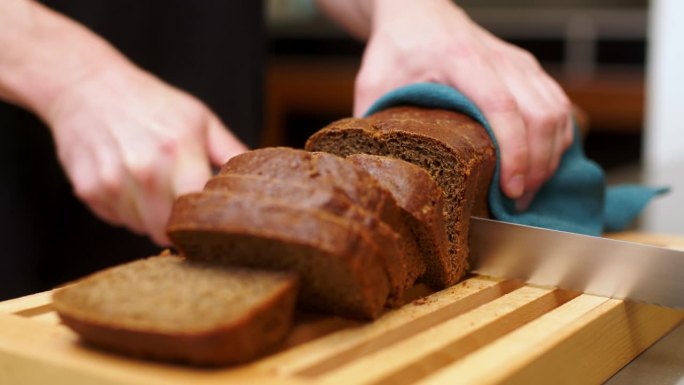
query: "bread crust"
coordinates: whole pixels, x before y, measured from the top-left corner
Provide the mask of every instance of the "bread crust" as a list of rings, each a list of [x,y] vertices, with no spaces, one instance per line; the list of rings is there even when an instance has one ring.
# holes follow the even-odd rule
[[[461,278],[467,267],[469,219],[471,215],[488,216],[487,194],[496,162],[494,147],[484,127],[467,116],[453,111],[416,107],[402,106],[390,108],[365,118],[347,118],[332,123],[311,136],[307,142],[306,149],[312,151],[327,151],[342,156],[361,153],[394,157],[408,161],[426,169],[439,184],[445,194],[445,220],[450,241],[450,269],[446,273],[445,287],[453,284]],[[460,184],[456,189],[450,188],[457,180]],[[447,169],[446,163],[451,164],[453,168]]]
[[[296,271],[300,276],[302,302],[310,307],[346,317],[373,319],[380,315],[389,293],[389,282],[383,266],[379,260],[377,247],[367,240],[358,224],[344,220],[321,210],[294,207],[275,200],[261,199],[225,192],[212,190],[180,196],[175,202],[167,229],[168,235],[181,252],[190,259],[222,261],[231,264],[252,267]]]
[[[406,257],[399,245],[399,235],[388,225],[379,219],[376,215],[365,210],[354,203],[339,189],[333,185],[324,183],[303,183],[255,175],[226,173],[208,180],[204,191],[225,191],[232,194],[252,196],[257,199],[266,199],[279,201],[286,205],[308,209],[323,210],[344,219],[357,223],[367,229],[360,234],[369,242],[374,243],[377,247],[379,257],[388,276],[391,289],[386,305],[390,307],[397,307],[403,303],[404,292],[414,284],[416,278],[408,276]]]
[[[153,328],[133,327],[120,322],[116,319],[107,319],[101,314],[91,314],[65,300],[65,293],[69,290],[79,290],[79,282],[88,279],[98,278],[94,276],[106,277],[108,269],[57,290],[53,295],[53,305],[63,323],[74,331],[88,344],[131,356],[205,366],[236,364],[252,360],[267,353],[275,348],[285,339],[291,327],[297,290],[297,280],[295,276],[291,276],[285,280],[270,297],[248,311],[239,318],[228,323],[204,330],[180,332],[160,331]],[[123,265],[112,269],[127,267]]]
[[[400,209],[391,194],[384,189],[372,176],[344,159],[330,153],[308,151],[279,147],[272,147],[253,151],[239,155],[231,159],[222,168],[219,174],[236,174],[258,176],[311,185],[320,188],[332,187],[345,193],[349,200],[363,209],[374,214],[382,221],[389,225],[400,236],[400,248],[405,255],[407,275],[407,287],[412,285],[424,272],[426,268],[415,238]]]
[[[444,286],[450,280],[446,274],[449,270],[448,242],[443,215],[443,192],[437,183],[424,169],[408,162],[399,159],[381,156],[362,154],[355,154],[347,157],[349,161],[362,168],[377,180],[381,186],[391,193],[399,206],[404,210],[406,221],[410,224],[418,242],[427,270],[421,280],[437,288]]]

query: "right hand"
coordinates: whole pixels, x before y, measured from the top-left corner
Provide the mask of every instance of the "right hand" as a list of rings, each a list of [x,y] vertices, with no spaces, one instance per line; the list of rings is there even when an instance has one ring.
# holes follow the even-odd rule
[[[204,104],[192,96],[173,87],[133,66],[125,68],[113,66],[87,76],[56,95],[43,117],[51,128],[56,145],[58,156],[77,194],[97,216],[112,224],[125,226],[137,233],[149,235],[157,244],[169,245],[165,228],[175,197],[188,192],[201,190],[210,175],[210,164],[221,165],[231,157],[248,150]]]

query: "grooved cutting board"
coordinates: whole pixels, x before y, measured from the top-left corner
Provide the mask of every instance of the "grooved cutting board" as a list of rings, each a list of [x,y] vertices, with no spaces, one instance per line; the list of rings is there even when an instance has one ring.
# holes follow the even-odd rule
[[[419,286],[413,294],[417,299],[402,308],[389,312],[375,322],[363,324],[337,318],[299,313],[294,331],[282,351],[248,365],[233,368],[203,369],[133,359],[90,348],[80,343],[76,335],[60,324],[51,307],[49,291],[0,303],[0,384],[221,384],[225,383],[274,384],[459,384],[601,383],[684,319],[684,312],[650,305],[632,303],[563,290],[532,287],[519,282],[474,276],[448,289],[422,297]],[[644,241],[677,248],[684,246],[684,239],[623,233],[620,238]]]

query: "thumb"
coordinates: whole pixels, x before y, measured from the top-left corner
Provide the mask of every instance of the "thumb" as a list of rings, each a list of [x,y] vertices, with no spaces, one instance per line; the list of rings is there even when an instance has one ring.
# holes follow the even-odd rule
[[[223,165],[227,160],[238,154],[248,151],[248,148],[221,122],[219,118],[212,114],[209,120],[209,126],[207,132],[207,147],[209,158],[212,164],[219,166]]]

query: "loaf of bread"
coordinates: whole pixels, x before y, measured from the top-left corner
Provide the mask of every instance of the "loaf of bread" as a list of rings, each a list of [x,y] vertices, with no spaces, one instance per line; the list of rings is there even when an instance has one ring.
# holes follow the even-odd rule
[[[394,107],[375,114],[367,118],[349,118],[332,123],[310,137],[305,148],[311,151],[324,151],[344,156],[360,153],[380,155],[402,159],[423,168],[437,181],[444,193],[444,214],[449,244],[450,268],[444,285],[450,285],[458,281],[465,272],[468,252],[468,230],[471,215],[487,215],[487,194],[496,161],[493,143],[481,125],[465,115],[451,111],[413,107]]]
[[[494,147],[484,128],[469,118],[456,112],[410,107],[396,107],[362,119],[350,118],[335,122],[313,135],[305,147],[312,152],[285,148],[255,150],[232,158],[200,193],[187,194],[176,199],[167,228],[170,239],[187,259],[171,256],[149,258],[102,271],[55,292],[54,306],[62,320],[91,344],[137,356],[210,365],[246,362],[274,348],[285,336],[292,321],[295,301],[306,307],[346,317],[376,319],[387,305],[400,305],[406,290],[419,278],[438,289],[456,283],[466,270],[469,217],[488,214],[486,195],[495,165]]]
[[[234,157],[221,168],[220,175],[235,174],[258,176],[306,184],[320,188],[330,186],[345,193],[351,201],[364,210],[376,214],[380,220],[386,223],[399,235],[400,247],[407,265],[407,285],[411,286],[416,279],[423,274],[426,268],[415,238],[400,209],[391,194],[381,187],[377,181],[366,172],[343,159],[329,153],[315,153],[283,147],[279,148],[269,148],[252,151]]]
[[[399,245],[399,236],[395,231],[375,215],[361,208],[349,200],[346,194],[332,185],[325,183],[304,183],[283,179],[274,179],[266,177],[242,174],[226,173],[210,179],[205,187],[205,191],[224,191],[237,195],[244,195],[259,199],[277,200],[286,205],[307,209],[322,210],[350,221],[362,224],[366,230],[361,233],[370,242],[377,246],[378,254],[388,276],[390,285],[390,293],[386,306],[395,307],[402,304],[405,290],[414,284],[415,277],[408,277],[406,257],[404,252]]]
[[[300,277],[300,301],[307,307],[343,316],[367,319],[375,318],[381,313],[389,293],[388,277],[380,260],[378,247],[368,239],[365,229],[360,224],[331,214],[322,210],[297,207],[280,201],[235,194],[217,190],[180,196],[175,202],[167,229],[169,237],[183,255],[190,259],[217,261],[233,265],[283,270],[297,272]]]
[[[241,363],[255,358],[273,349],[287,335],[292,322],[296,293],[296,277],[291,274],[232,268],[211,263],[191,262],[175,256],[161,256],[139,260],[96,273],[58,290],[53,295],[53,305],[63,323],[74,330],[89,344],[134,356],[204,365],[217,365]]]
[[[366,171],[378,181],[380,185],[392,194],[398,205],[403,210],[405,219],[410,226],[417,241],[427,269],[421,280],[433,287],[440,288],[447,286],[451,281],[451,277],[455,274],[449,262],[447,237],[443,214],[443,192],[432,177],[422,168],[402,160],[383,156],[356,154],[346,157],[349,161]]]

